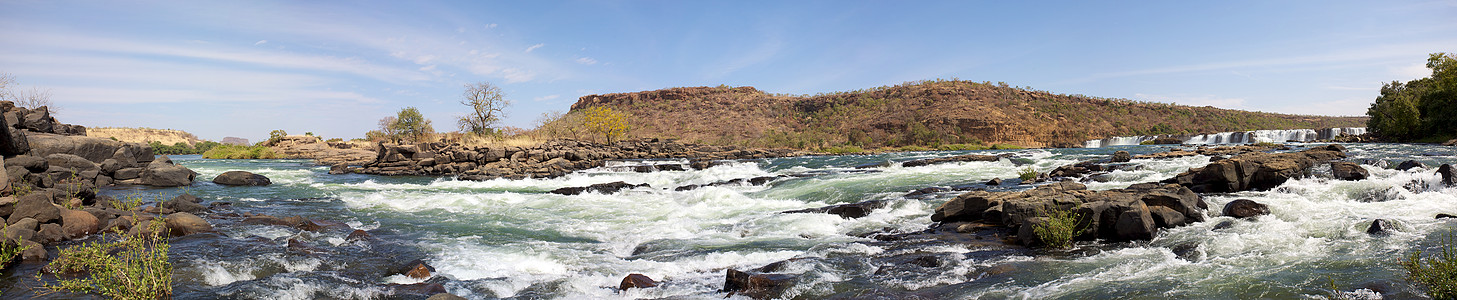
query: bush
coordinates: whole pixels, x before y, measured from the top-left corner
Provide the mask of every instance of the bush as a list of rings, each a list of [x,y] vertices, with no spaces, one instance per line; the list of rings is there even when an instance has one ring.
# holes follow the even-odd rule
[[[833,147],[823,148],[819,151],[826,153],[837,154],[858,153],[865,152],[865,150],[857,146],[851,145],[842,145]]]
[[[1054,209],[1043,212],[1044,217],[1044,221],[1033,225],[1034,231],[1043,244],[1050,248],[1065,249],[1071,247],[1073,238],[1079,231],[1077,227],[1081,216],[1072,208],[1067,209]]]
[[[225,145],[221,145],[203,153],[203,158],[212,159],[271,159],[282,158],[282,156],[276,153],[271,148],[257,145],[251,146]]]
[[[1408,271],[1410,280],[1425,288],[1428,295],[1435,299],[1457,299],[1457,238],[1450,231],[1441,243],[1441,252],[1434,256],[1423,259],[1421,250],[1414,251],[1401,261],[1402,266]]]
[[[1030,166],[1020,171],[1019,172],[1019,178],[1023,181],[1028,181],[1032,180],[1036,178],[1038,174],[1035,169]]]
[[[150,233],[137,236],[125,236],[118,230],[114,240],[109,242],[95,241],[59,250],[59,257],[46,266],[51,272],[57,274],[80,274],[73,278],[58,278],[56,285],[46,284],[45,287],[54,290],[65,290],[84,293],[97,293],[113,299],[154,299],[170,297],[172,290],[171,283],[172,267],[168,259],[169,245],[165,225],[161,219],[154,219],[148,224]]]
[[[0,241],[0,270],[3,270],[7,266],[25,250],[29,248],[18,240],[14,242],[6,241]],[[0,230],[2,232],[5,226],[0,226]]]

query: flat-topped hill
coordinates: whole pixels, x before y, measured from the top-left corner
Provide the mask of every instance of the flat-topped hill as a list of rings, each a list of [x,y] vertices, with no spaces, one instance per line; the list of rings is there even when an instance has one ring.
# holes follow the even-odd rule
[[[1067,95],[997,84],[949,80],[933,80],[847,92],[838,92],[811,96],[772,94],[750,87],[688,87],[639,92],[582,96],[570,109],[574,111],[594,106],[607,106],[630,113],[634,136],[676,138],[689,142],[809,149],[843,145],[867,147],[908,146],[933,146],[943,144],[1008,144],[1026,147],[1080,147],[1085,140],[1116,136],[1208,133],[1265,129],[1291,129],[1345,127],[1363,127],[1367,118],[1294,115],[1187,106],[1077,95]]]
[[[202,141],[192,134],[181,130],[167,129],[139,128],[117,127],[94,127],[88,129],[86,136],[105,138],[114,138],[119,141],[133,143],[138,143],[147,144],[154,141],[158,142],[164,145],[174,145],[180,142],[189,145],[195,145]]]

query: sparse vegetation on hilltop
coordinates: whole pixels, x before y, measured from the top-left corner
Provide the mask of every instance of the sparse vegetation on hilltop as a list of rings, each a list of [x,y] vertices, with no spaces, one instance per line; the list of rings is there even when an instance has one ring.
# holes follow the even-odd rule
[[[197,144],[205,142],[194,135],[185,131],[172,129],[159,129],[140,127],[136,128],[122,127],[92,127],[87,129],[86,135],[91,137],[110,138],[124,142],[148,144],[155,142],[164,145],[175,145],[182,143],[194,148]]]
[[[631,114],[635,136],[675,138],[686,141],[710,144],[817,149],[846,145],[868,148],[915,146],[933,148],[953,143],[968,148],[1001,144],[1022,147],[1078,147],[1086,140],[1117,136],[1160,134],[1190,134],[1248,130],[1347,127],[1361,127],[1366,118],[1289,115],[1062,94],[997,83],[938,79],[853,91],[812,95],[769,94],[750,87],[690,87],[641,92],[583,96],[572,108],[572,113],[599,106],[610,107]]]

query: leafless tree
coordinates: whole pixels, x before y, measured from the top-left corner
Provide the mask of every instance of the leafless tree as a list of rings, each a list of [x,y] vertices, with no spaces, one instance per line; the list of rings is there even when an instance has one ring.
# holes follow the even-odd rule
[[[490,132],[491,128],[499,123],[504,116],[504,108],[510,105],[511,101],[505,98],[499,87],[485,81],[465,85],[466,90],[460,103],[471,108],[470,114],[459,118],[458,123],[461,131],[478,135],[484,135]]]

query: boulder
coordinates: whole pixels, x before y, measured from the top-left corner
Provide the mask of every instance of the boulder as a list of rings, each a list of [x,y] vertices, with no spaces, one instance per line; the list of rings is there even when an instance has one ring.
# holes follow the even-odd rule
[[[1394,224],[1390,221],[1382,219],[1375,219],[1367,228],[1366,232],[1371,235],[1385,235],[1395,230]]]
[[[113,158],[116,151],[129,144],[105,138],[78,136],[69,136],[32,132],[27,134],[27,139],[31,149],[30,154],[39,157],[46,157],[52,154],[62,153],[76,155],[94,163],[99,163],[109,158]]]
[[[193,214],[185,212],[179,212],[166,215],[166,226],[173,236],[183,236],[203,232],[212,231],[212,226],[205,220]]]
[[[62,225],[61,229],[67,238],[73,239],[96,233],[100,230],[101,222],[96,216],[89,212],[76,210],[64,209],[60,213],[62,221]]]
[[[624,277],[619,286],[619,290],[625,290],[633,288],[646,288],[658,286],[658,282],[642,274],[633,273]]]
[[[1366,179],[1369,175],[1368,171],[1367,171],[1358,164],[1350,162],[1331,162],[1330,165],[1332,174],[1336,179],[1349,181],[1353,181]]]
[[[435,270],[433,267],[419,260],[410,263],[407,271],[402,274],[410,278],[421,279],[426,279],[430,278]]]
[[[123,168],[116,171],[113,176],[113,179],[120,181],[121,180],[125,180],[136,179],[140,178],[143,171],[142,168]]]
[[[1120,151],[1122,150],[1114,152],[1110,161],[1116,163],[1125,162],[1129,162],[1132,158],[1130,153],[1126,151]]]
[[[565,195],[577,195],[586,192],[595,192],[605,194],[614,193],[624,189],[640,187],[649,187],[647,183],[641,184],[631,184],[621,181],[607,183],[595,184],[585,187],[568,187],[552,190],[551,193]]]
[[[36,230],[40,223],[34,219],[28,218],[24,218],[14,223],[4,227],[2,232],[0,234],[3,234],[4,241],[12,242],[22,240],[32,240],[36,234]]]
[[[186,186],[191,185],[196,175],[196,173],[189,169],[175,164],[168,158],[164,155],[148,164],[146,168],[142,170],[140,177],[142,184],[151,186],[162,187],[167,187]]]
[[[52,223],[43,223],[39,225],[33,240],[41,244],[47,244],[47,245],[66,240],[66,235],[63,231],[61,225]]]
[[[42,223],[60,219],[60,210],[52,202],[52,198],[50,194],[36,192],[19,197],[13,212],[7,219],[7,224],[14,224],[23,219],[30,218]]]
[[[797,276],[786,274],[751,274],[733,269],[727,269],[724,287],[722,291],[727,292],[731,295],[742,295],[756,300],[780,298],[784,291],[793,286],[797,280]]]
[[[198,213],[207,211],[208,207],[199,204],[200,200],[195,196],[188,194],[183,194],[162,203],[161,207],[177,212]]]
[[[29,240],[25,240],[21,242],[26,249],[22,252],[20,257],[25,261],[45,261],[48,257],[47,251],[43,245],[34,241]]]
[[[1239,218],[1246,218],[1261,215],[1265,215],[1270,213],[1268,206],[1264,204],[1258,203],[1252,200],[1244,199],[1237,199],[1226,204],[1222,211],[1224,215]]]
[[[1442,178],[1442,182],[1447,186],[1457,186],[1457,169],[1453,169],[1455,168],[1449,164],[1444,164],[1439,166],[1437,172]]]
[[[271,180],[265,176],[245,171],[229,171],[221,174],[214,178],[212,181],[217,184],[233,186],[265,186],[271,184]]]
[[[26,135],[23,130],[16,129],[10,126],[0,126],[0,156],[13,156],[28,153],[30,149]],[[2,121],[6,123],[16,122],[14,114],[10,113],[4,113]]]
[[[6,167],[13,166],[18,166],[23,167],[30,172],[35,173],[41,173],[46,172],[49,168],[49,162],[44,158],[26,155],[20,155],[4,159]]]
[[[52,167],[60,167],[69,169],[73,169],[77,171],[92,170],[99,170],[99,165],[84,158],[76,155],[65,153],[48,154],[45,158],[46,162]]]
[[[4,197],[0,197],[0,216],[8,216],[14,211],[15,207],[18,202],[18,198],[13,196],[6,196]]]
[[[1399,165],[1395,168],[1402,171],[1406,171],[1415,168],[1427,168],[1426,164],[1413,160],[1402,161]]]
[[[993,178],[985,183],[985,185],[990,186],[999,186],[1002,184],[1002,180],[999,178]]]

